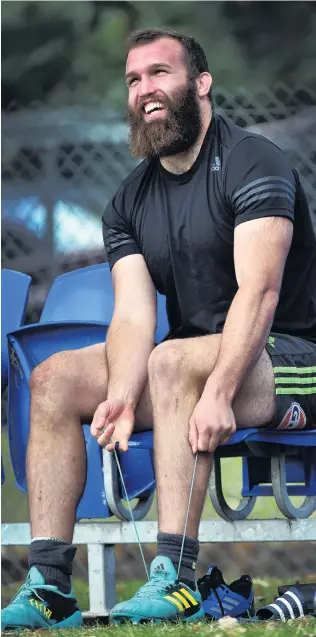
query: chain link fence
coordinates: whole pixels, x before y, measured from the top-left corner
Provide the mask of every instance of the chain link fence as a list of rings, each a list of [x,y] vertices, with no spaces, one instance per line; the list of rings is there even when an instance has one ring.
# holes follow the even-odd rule
[[[28,273],[33,277],[26,322],[38,321],[51,281],[61,273],[106,260],[102,241],[101,220],[103,209],[125,176],[135,167],[136,163],[129,153],[127,143],[127,125],[121,120],[107,119],[106,108],[70,107],[51,110],[43,104],[37,104],[26,110],[14,104],[2,115],[2,266]],[[316,231],[316,91],[306,86],[289,87],[279,84],[272,89],[263,88],[254,95],[243,87],[233,94],[223,88],[217,88],[214,93],[217,112],[223,113],[239,125],[267,136],[284,150],[300,173],[308,199],[313,222]],[[315,548],[307,545],[252,545],[211,545],[202,547],[200,565],[201,572],[205,572],[208,562],[216,563],[234,578],[244,571],[261,578],[266,576],[316,578]],[[2,604],[6,605],[18,582],[22,582],[27,569],[27,551],[23,548],[2,547]],[[7,447],[4,430],[4,455],[7,477],[2,489],[2,522],[27,521],[26,499],[14,486],[10,473]],[[136,546],[117,547],[118,579],[144,578]],[[77,583],[87,581],[87,555],[82,546],[77,553],[74,572]],[[148,561],[153,553],[154,547],[144,547]],[[155,509],[151,515],[155,519]]]

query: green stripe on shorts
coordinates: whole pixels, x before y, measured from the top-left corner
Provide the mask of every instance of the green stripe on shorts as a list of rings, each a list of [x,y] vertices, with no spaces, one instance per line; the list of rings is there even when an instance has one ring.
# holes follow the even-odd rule
[[[313,367],[274,367],[274,373],[295,374],[311,374],[316,373],[316,366],[311,366]]]
[[[277,388],[276,389],[276,395],[307,395],[316,394],[316,387],[310,387],[306,388],[300,387],[289,387],[283,388],[279,387]]]
[[[316,383],[316,376],[314,377],[310,377],[308,376],[303,378],[297,377],[276,377],[275,380],[275,384],[288,384],[286,385],[298,383],[299,384],[309,384]]]

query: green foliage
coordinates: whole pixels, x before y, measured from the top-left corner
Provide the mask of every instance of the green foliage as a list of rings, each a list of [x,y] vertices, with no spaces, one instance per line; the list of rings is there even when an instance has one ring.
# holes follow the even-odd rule
[[[15,481],[12,468],[10,463],[8,439],[6,430],[2,428],[1,437],[1,449],[5,475],[5,481],[1,488],[1,518],[3,523],[18,523],[28,521],[27,502],[27,496],[18,489],[15,485]]]
[[[126,98],[124,82],[125,50],[126,37],[134,27],[168,26],[198,38],[207,54],[215,84],[222,85],[231,90],[245,84],[249,90],[255,90],[259,84],[273,85],[276,81],[316,84],[316,16],[311,3],[257,3],[196,1],[178,2],[124,2],[120,1],[94,2],[87,0],[68,2],[22,0],[17,2],[6,1],[2,3],[3,70],[4,104],[15,98],[26,104],[35,99],[44,99],[55,104],[104,102],[107,107],[124,111]]]

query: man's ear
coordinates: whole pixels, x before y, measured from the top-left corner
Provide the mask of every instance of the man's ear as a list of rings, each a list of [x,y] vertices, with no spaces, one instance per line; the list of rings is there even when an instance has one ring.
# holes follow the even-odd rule
[[[207,72],[202,72],[197,80],[197,88],[199,97],[203,97],[208,95],[209,92],[212,85],[212,76]]]

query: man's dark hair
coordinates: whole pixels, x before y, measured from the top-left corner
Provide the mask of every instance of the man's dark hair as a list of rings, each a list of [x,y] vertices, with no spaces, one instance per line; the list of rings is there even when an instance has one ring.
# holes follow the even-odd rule
[[[143,44],[149,43],[164,37],[168,37],[177,40],[183,47],[187,58],[189,70],[189,76],[192,80],[196,78],[203,72],[209,72],[207,59],[204,51],[199,43],[192,37],[181,34],[169,28],[149,28],[147,29],[142,29],[132,32],[127,41],[127,52],[134,48]],[[212,104],[212,87],[207,95]]]

